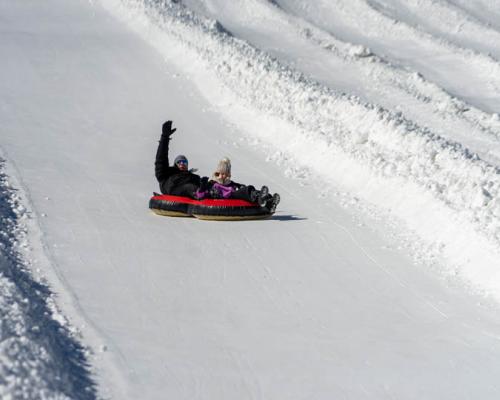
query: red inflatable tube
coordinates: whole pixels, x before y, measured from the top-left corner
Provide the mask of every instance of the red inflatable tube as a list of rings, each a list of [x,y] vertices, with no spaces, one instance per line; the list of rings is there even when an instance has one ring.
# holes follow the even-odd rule
[[[269,218],[273,213],[266,207],[261,207],[260,205],[243,200],[233,199],[211,199],[197,200],[179,196],[155,194],[150,200],[149,208],[158,215],[185,217],[195,217],[200,219],[213,220],[238,220],[261,219]]]

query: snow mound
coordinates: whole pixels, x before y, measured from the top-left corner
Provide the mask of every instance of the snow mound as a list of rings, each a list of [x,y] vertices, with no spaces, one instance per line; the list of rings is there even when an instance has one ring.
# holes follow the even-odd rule
[[[498,167],[484,160],[460,143],[449,140],[405,118],[400,112],[388,110],[378,105],[364,102],[355,96],[338,92],[311,79],[244,41],[233,37],[218,21],[198,15],[177,1],[103,0],[110,10],[124,19],[168,59],[175,62],[176,55],[183,57],[178,66],[186,66],[189,59],[193,66],[187,71],[210,100],[221,108],[221,112],[238,124],[234,115],[244,120],[256,115],[269,125],[246,129],[250,134],[257,135],[289,154],[291,162],[306,167],[323,180],[342,186],[365,200],[390,211],[428,241],[439,243],[445,257],[467,278],[500,297],[500,284],[495,261],[500,248],[500,176]],[[368,48],[353,48],[353,56],[370,55]],[[214,88],[219,96],[213,98]],[[249,126],[242,121],[239,126]]]
[[[84,349],[74,337],[70,327],[55,306],[55,302],[47,286],[33,278],[28,269],[29,263],[22,255],[28,247],[27,233],[23,223],[28,217],[27,211],[20,203],[16,190],[12,188],[3,170],[4,161],[0,159],[0,313],[2,317],[0,321],[0,399],[96,399],[96,388],[90,376]]]

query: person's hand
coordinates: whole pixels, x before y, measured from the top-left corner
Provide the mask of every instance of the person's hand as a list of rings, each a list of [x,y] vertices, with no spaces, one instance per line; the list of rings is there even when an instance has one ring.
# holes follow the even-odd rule
[[[172,123],[174,123],[170,120],[169,120],[165,122],[162,127],[162,136],[164,136],[170,138],[170,136],[176,131],[176,127],[172,129]]]
[[[216,187],[212,187],[209,192],[211,198],[216,199],[220,199],[222,198],[222,194]]]
[[[205,176],[201,178],[200,183],[200,187],[199,187],[201,191],[204,191],[209,189],[209,183],[208,185],[209,179],[209,178]]]

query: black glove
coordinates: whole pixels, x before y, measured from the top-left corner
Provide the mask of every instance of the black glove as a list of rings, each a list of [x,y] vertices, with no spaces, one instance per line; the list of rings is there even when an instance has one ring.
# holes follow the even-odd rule
[[[202,177],[200,181],[200,188],[199,186],[200,191],[205,191],[209,189],[209,183],[208,185],[209,179],[208,177]]]
[[[176,128],[172,129],[172,122],[173,121],[169,120],[165,122],[162,127],[162,136],[165,137],[170,138],[170,137],[176,130]]]
[[[213,187],[212,187],[209,192],[210,197],[214,199],[220,199],[222,198],[222,194],[217,188]]]

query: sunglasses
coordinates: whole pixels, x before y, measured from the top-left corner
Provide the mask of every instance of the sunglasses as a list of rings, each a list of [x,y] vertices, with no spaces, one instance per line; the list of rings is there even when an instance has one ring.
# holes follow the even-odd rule
[[[179,164],[188,165],[188,161],[186,160],[180,160],[175,164]]]

